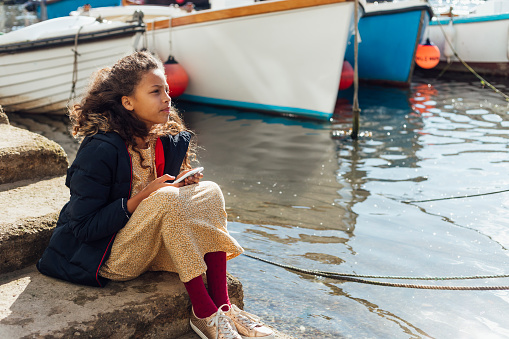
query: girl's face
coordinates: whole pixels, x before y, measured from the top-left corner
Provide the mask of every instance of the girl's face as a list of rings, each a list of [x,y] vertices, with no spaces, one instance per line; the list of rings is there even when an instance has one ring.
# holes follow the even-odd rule
[[[122,97],[122,103],[125,108],[131,111],[142,121],[146,124],[149,129],[154,125],[166,123],[170,114],[171,104],[171,99],[167,92],[169,90],[163,70],[159,69],[154,69],[145,73],[136,87],[132,95]]]

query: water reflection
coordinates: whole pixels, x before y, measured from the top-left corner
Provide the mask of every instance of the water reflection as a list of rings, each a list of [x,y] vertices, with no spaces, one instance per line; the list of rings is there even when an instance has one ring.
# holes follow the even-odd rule
[[[339,197],[335,202],[344,208],[349,216],[347,229],[353,231],[356,224],[355,204],[365,201],[371,193],[365,189],[367,183],[373,181],[385,182],[404,181],[421,181],[426,179],[419,176],[408,175],[404,178],[398,177],[395,169],[416,167],[417,159],[416,154],[421,146],[416,142],[418,135],[414,132],[423,128],[422,116],[414,111],[412,105],[414,98],[408,89],[391,88],[378,86],[361,86],[359,92],[359,100],[361,111],[361,129],[365,132],[369,132],[369,138],[364,137],[354,141],[349,138],[334,138],[337,154],[339,168],[337,172],[336,180],[344,186],[338,191]],[[339,92],[339,99],[336,106],[332,128],[332,136],[336,130],[349,130],[352,119],[352,103],[353,89]],[[380,170],[389,168],[393,169],[390,173]]]
[[[328,125],[285,118],[275,118],[259,114],[241,112],[195,105],[186,105],[181,108],[189,127],[197,132],[199,144],[205,147],[199,154],[200,161],[204,165],[206,173],[220,184],[227,198],[228,214],[232,220],[249,223],[289,226],[297,226],[317,230],[328,229],[347,230],[344,220],[344,210],[336,205],[337,193],[342,187],[331,174],[335,173],[337,166],[335,159],[335,147],[330,141]]]
[[[424,331],[418,328],[411,323],[391,312],[383,309],[368,300],[361,298],[355,297],[345,291],[337,286],[337,282],[331,281],[329,282],[324,282],[324,285],[330,288],[331,294],[347,298],[359,304],[364,306],[369,312],[378,316],[382,318],[386,321],[392,322],[398,326],[401,332],[406,334],[410,338],[434,338],[428,334]],[[389,333],[386,333],[388,337],[393,336]]]
[[[411,104],[412,110],[414,111],[413,115],[417,116],[428,115],[428,112],[431,112],[431,109],[435,108],[437,102],[431,99],[439,93],[432,84],[418,84],[413,87],[413,96],[409,100]]]

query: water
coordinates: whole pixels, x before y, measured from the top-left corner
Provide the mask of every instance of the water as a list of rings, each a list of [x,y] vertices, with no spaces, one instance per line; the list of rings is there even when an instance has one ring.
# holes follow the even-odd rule
[[[351,107],[347,100],[339,98],[333,123],[321,123],[206,106],[177,103],[187,123],[198,135],[200,161],[206,178],[221,184],[226,200],[230,231],[250,254],[297,267],[345,273],[423,277],[509,274],[509,192],[456,199],[445,199],[507,190],[509,186],[508,167],[509,106],[500,96],[481,86],[473,76],[436,79],[422,75],[415,77],[409,90],[362,86],[359,95],[362,137],[357,141],[339,137],[351,127]],[[246,309],[260,316],[280,330],[299,338],[509,338],[509,328],[504,311],[509,308],[509,293],[505,291],[441,291],[377,286],[317,277],[294,272],[241,256],[229,262],[228,270],[243,282]],[[46,135],[63,145],[72,161],[77,145],[66,133],[65,117],[10,114],[11,123]],[[509,285],[509,278],[441,282],[388,280],[392,282],[456,286]],[[494,85],[505,93],[509,93],[509,80],[495,80]],[[444,199],[428,202],[413,202],[430,199]]]

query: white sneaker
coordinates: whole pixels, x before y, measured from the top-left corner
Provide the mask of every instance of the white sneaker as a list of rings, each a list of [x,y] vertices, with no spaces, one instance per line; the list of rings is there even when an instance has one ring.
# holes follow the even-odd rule
[[[239,309],[237,306],[232,304],[231,308],[227,311],[225,313],[228,317],[232,319],[238,332],[242,338],[246,339],[250,338],[267,339],[273,339],[275,338],[273,330],[272,330],[261,322],[259,318],[254,315]]]
[[[232,320],[225,315],[222,310],[223,307],[229,305],[222,305],[216,313],[206,318],[198,318],[195,314],[192,308],[192,315],[190,321],[191,328],[203,339],[243,339],[238,333]]]

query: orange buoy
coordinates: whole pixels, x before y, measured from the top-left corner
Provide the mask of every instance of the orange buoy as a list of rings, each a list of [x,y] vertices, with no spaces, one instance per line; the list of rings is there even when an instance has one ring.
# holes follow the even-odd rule
[[[345,60],[343,64],[340,81],[339,86],[339,90],[343,90],[348,88],[352,85],[354,76],[354,72],[353,68],[349,62]]]
[[[170,97],[177,97],[183,94],[187,87],[189,80],[188,76],[186,72],[182,66],[176,61],[171,54],[168,59],[164,65],[166,76],[167,82],[169,86],[169,93]]]
[[[425,44],[419,44],[416,51],[415,62],[422,68],[426,69],[430,69],[434,67],[439,63],[440,57],[440,51],[436,45],[432,44],[428,38]]]

